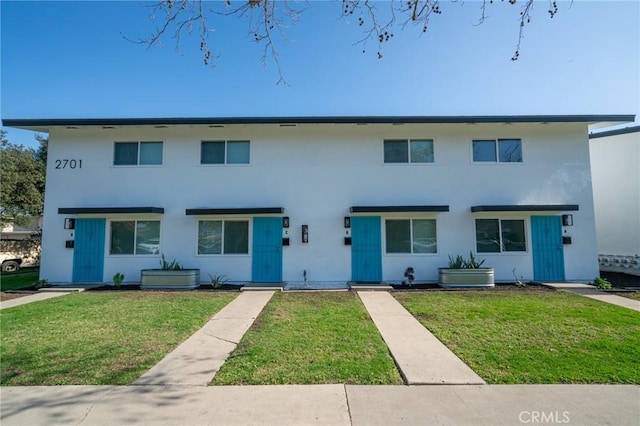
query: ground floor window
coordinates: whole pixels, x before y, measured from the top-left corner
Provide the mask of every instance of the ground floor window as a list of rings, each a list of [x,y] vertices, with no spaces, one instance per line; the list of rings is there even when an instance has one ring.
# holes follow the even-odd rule
[[[198,254],[248,254],[249,240],[249,224],[248,220],[205,220],[199,221],[198,234]]]
[[[114,255],[127,254],[134,254],[138,255],[151,254],[159,254],[160,248],[160,221],[112,221],[110,224],[110,254]]]
[[[481,253],[504,252],[526,252],[526,237],[524,220],[515,220],[511,219],[507,220],[493,219],[476,219],[476,236],[477,252]]]
[[[385,221],[386,253],[412,253],[416,254],[423,253],[437,253],[437,247],[436,224],[436,219],[389,219]]]

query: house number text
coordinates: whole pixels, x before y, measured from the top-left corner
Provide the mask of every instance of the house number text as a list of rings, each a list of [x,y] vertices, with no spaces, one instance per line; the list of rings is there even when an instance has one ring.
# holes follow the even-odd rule
[[[82,160],[80,159],[57,159],[59,160],[55,160],[55,169],[78,169],[82,168]]]

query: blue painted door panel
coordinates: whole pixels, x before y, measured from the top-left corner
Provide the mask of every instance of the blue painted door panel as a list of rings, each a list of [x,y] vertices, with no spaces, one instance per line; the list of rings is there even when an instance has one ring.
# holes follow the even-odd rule
[[[531,216],[532,243],[532,250],[534,270],[534,279],[538,281],[565,281],[564,257],[562,239],[562,224],[560,216]]]
[[[351,228],[352,244],[351,248],[352,258],[352,281],[359,282],[381,282],[382,276],[381,218],[378,216],[356,216],[351,218]]]
[[[282,282],[282,219],[278,217],[255,217],[253,220],[253,237],[252,260],[252,282],[270,282],[277,283]]]
[[[75,233],[72,282],[103,282],[105,233],[105,219],[76,219],[75,224]]]

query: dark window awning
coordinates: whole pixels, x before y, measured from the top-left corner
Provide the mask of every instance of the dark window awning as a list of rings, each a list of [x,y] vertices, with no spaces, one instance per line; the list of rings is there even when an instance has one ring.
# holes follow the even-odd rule
[[[378,213],[423,212],[449,212],[449,205],[402,205],[400,206],[353,206],[349,209],[351,213]]]
[[[247,208],[200,208],[186,209],[186,215],[244,215],[251,214],[255,215],[266,214],[284,214],[284,207],[249,207]]]
[[[58,208],[58,214],[143,214],[147,213],[162,214],[164,213],[164,208],[156,207],[72,207],[68,208]]]
[[[550,211],[578,211],[580,207],[576,204],[539,204],[534,205],[487,205],[471,206],[471,212],[527,212]]]

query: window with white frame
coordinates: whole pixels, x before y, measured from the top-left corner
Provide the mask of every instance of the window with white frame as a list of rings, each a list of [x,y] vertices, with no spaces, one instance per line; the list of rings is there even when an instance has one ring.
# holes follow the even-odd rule
[[[114,142],[114,157],[113,164],[117,166],[142,165],[163,165],[163,142],[159,141],[135,141],[133,142]]]
[[[248,254],[249,250],[249,220],[203,220],[199,221],[198,234],[198,254],[203,255],[226,254]]]
[[[384,153],[384,164],[419,163],[434,163],[434,155],[433,140],[427,139],[392,139],[383,141]]]
[[[489,162],[512,163],[522,163],[522,146],[520,139],[495,139],[493,140],[473,140],[472,144],[473,156],[473,162]]]
[[[385,230],[386,252],[391,254],[396,253],[420,254],[427,253],[437,253],[436,219],[387,219],[385,222]]]
[[[249,164],[250,160],[250,141],[246,140],[224,140],[220,141],[201,141],[201,164]]]
[[[160,221],[138,220],[132,220],[128,221],[110,221],[110,248],[109,253],[112,255],[156,255],[160,253]]]
[[[476,219],[476,238],[477,252],[482,253],[517,252],[525,252],[527,246],[526,242],[525,221],[521,219]]]

